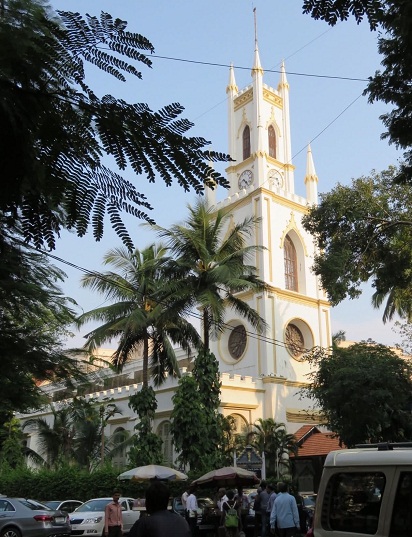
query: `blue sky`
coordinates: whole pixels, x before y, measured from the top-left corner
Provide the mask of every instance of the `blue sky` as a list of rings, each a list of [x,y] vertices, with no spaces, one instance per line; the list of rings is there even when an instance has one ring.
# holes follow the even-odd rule
[[[56,0],[51,2],[53,8],[97,15],[102,10],[128,21],[128,29],[142,34],[154,43],[155,53],[152,70],[141,65],[143,80],[131,78],[124,84],[94,70],[90,72],[93,88],[101,95],[108,93],[131,102],[147,102],[153,110],[173,102],[180,102],[185,108],[184,116],[196,123],[190,134],[202,136],[211,142],[211,149],[227,152],[227,110],[225,89],[228,81],[228,66],[231,62],[235,65],[236,81],[240,89],[251,82],[250,69],[253,60],[254,40],[253,7],[257,9],[257,32],[265,83],[277,87],[280,63],[284,58],[290,89],[292,151],[297,194],[303,194],[307,143],[311,143],[316,171],[319,178],[319,192],[328,192],[337,182],[348,184],[352,179],[368,174],[372,169],[381,170],[397,162],[401,154],[379,138],[384,129],[378,117],[388,109],[382,103],[368,104],[362,93],[366,84],[365,79],[379,69],[380,58],[377,53],[377,34],[370,32],[366,22],[358,26],[352,21],[340,23],[333,28],[302,14],[301,0],[204,0],[120,0],[113,2],[106,0]],[[362,299],[346,302],[332,310],[332,329],[345,329],[348,339],[357,340],[371,338],[381,343],[394,344],[398,339],[391,327],[382,325],[381,314],[370,307],[370,291],[366,290]],[[139,186],[139,190],[147,195],[154,208],[152,216],[162,226],[185,219],[185,206],[194,200],[194,193],[186,194],[177,186],[165,188],[160,181],[150,185],[144,177],[135,177],[129,169],[124,175]],[[91,270],[102,270],[101,262],[104,252],[120,243],[108,226],[107,231],[101,243],[95,243],[91,237],[80,238],[64,233],[54,254],[72,263]],[[80,287],[81,272],[56,262],[69,276],[63,288],[85,311],[102,304],[102,298]],[[154,238],[136,221],[127,221],[138,247],[146,247]],[[78,345],[83,342],[79,334],[70,344]],[[224,191],[217,196],[225,197]]]

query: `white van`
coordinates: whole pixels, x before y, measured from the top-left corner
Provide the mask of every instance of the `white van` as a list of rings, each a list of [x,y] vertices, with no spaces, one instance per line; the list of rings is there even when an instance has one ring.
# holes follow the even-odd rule
[[[316,503],[313,531],[315,537],[364,537],[371,535],[378,537],[412,537],[412,443],[403,444],[382,444],[362,446],[352,449],[334,451],[328,454],[324,466]]]

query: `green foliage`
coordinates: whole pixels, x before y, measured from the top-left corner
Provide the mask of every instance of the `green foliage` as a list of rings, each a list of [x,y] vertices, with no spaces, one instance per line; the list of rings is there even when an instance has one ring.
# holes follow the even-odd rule
[[[313,270],[319,276],[332,304],[337,304],[347,297],[356,298],[361,293],[360,285],[370,280],[374,289],[373,303],[377,308],[386,300],[383,316],[384,321],[392,318],[395,313],[407,319],[411,318],[412,308],[412,193],[410,187],[393,183],[398,169],[391,167],[380,173],[372,172],[370,176],[354,180],[350,186],[343,186],[339,184],[329,193],[321,195],[321,200],[318,206],[313,206],[303,220],[304,228],[313,235],[319,252],[315,257]]]
[[[369,83],[364,93],[368,98],[369,102],[380,101],[394,106],[391,111],[380,116],[387,131],[383,133],[382,138],[387,138],[391,144],[395,144],[398,148],[405,149],[404,158],[405,162],[401,164],[399,173],[396,178],[396,182],[412,184],[412,121],[410,88],[412,83],[412,38],[410,30],[412,22],[412,6],[410,0],[303,0],[303,13],[309,13],[314,19],[322,19],[334,26],[338,20],[346,20],[352,14],[358,23],[366,16],[371,29],[379,29],[378,46],[378,51],[382,56],[381,64],[384,70],[375,72],[374,76],[369,77]]]
[[[267,475],[271,473],[276,475],[277,478],[286,472],[290,471],[289,464],[289,459],[284,456],[296,450],[296,441],[293,434],[288,434],[284,423],[277,422],[272,418],[264,419],[260,418],[253,424],[253,429],[248,435],[248,440],[253,447],[261,454],[265,451],[265,457],[267,469]]]
[[[153,421],[157,407],[157,403],[155,393],[152,387],[143,386],[139,391],[129,398],[129,406],[137,415],[139,420],[135,428],[136,433],[132,439],[132,444],[128,456],[131,466],[134,467],[152,464],[161,464],[164,462],[162,452],[162,441],[152,430]]]
[[[263,247],[246,244],[260,222],[258,218],[250,217],[239,223],[232,223],[232,215],[222,209],[216,212],[209,208],[205,200],[199,199],[194,207],[188,206],[189,216],[183,224],[176,224],[167,229],[155,226],[159,236],[166,241],[166,245],[170,250],[173,257],[170,263],[170,299],[174,307],[183,307],[187,310],[197,306],[202,310],[203,334],[203,344],[208,350],[210,333],[219,333],[225,329],[224,319],[226,310],[230,309],[238,315],[247,319],[250,324],[260,333],[265,330],[266,324],[256,311],[238,296],[238,293],[250,291],[263,292],[268,286],[257,277],[255,256]]]
[[[0,469],[9,467],[10,468],[15,468],[25,466],[25,461],[22,447],[23,439],[23,435],[21,429],[19,420],[13,417],[7,422],[4,425],[0,430],[0,439],[1,443],[0,456]]]
[[[316,369],[310,375],[311,385],[303,390],[304,394],[314,400],[326,419],[328,427],[338,435],[341,441],[349,447],[359,443],[391,441],[412,441],[412,383],[411,379],[412,369],[408,361],[401,358],[385,346],[360,343],[346,348],[335,347],[328,352],[321,348],[314,349],[308,357],[311,364]]]
[[[92,472],[67,465],[56,470],[41,469],[36,471],[27,468],[9,469],[2,469],[0,476],[0,489],[2,493],[12,496],[34,498],[38,500],[67,499],[73,498],[83,501],[96,497],[111,496],[113,488],[120,488],[125,496],[138,497],[143,497],[145,489],[147,485],[128,482],[119,482],[117,478],[119,471],[107,465]]]
[[[192,472],[202,473],[222,465],[227,461],[228,437],[229,424],[219,412],[220,400],[220,381],[217,361],[214,355],[207,351],[198,353],[193,370],[191,375],[186,375],[179,381],[179,385],[173,397],[172,425],[171,429],[176,450],[180,453],[178,459],[183,466],[189,465]]]
[[[0,424],[8,420],[13,411],[25,411],[31,408],[40,408],[47,400],[38,386],[38,382],[46,380],[54,381],[81,378],[77,362],[69,351],[63,349],[63,343],[68,333],[68,329],[74,318],[73,301],[63,296],[58,285],[64,278],[64,273],[50,264],[46,256],[27,247],[17,228],[8,230],[4,217],[0,215],[0,255],[1,259],[0,274],[0,351],[2,358],[0,365],[1,388],[0,393]]]
[[[204,414],[202,401],[195,378],[186,374],[179,381],[179,385],[172,399],[173,403],[173,410],[171,415],[172,421],[171,431],[175,448],[179,453],[178,460],[184,468],[188,464],[192,470],[201,472],[206,465],[204,461],[204,444],[207,440],[206,418]]]
[[[113,303],[90,311],[80,316],[76,322],[80,326],[92,320],[104,323],[86,335],[87,341],[85,346],[92,354],[98,346],[118,338],[118,346],[112,357],[112,362],[119,371],[139,350],[143,355],[143,385],[147,387],[149,374],[153,377],[156,385],[162,384],[168,374],[178,377],[180,373],[176,358],[174,345],[179,345],[189,353],[192,344],[199,345],[199,337],[197,331],[181,314],[181,309],[172,306],[165,298],[168,294],[166,264],[165,247],[153,244],[144,249],[131,252],[125,248],[113,248],[104,257],[104,264],[112,266],[114,270],[99,274],[90,274],[83,277],[82,284],[102,294]],[[151,361],[151,367],[149,372],[149,352]]]
[[[340,20],[342,21],[347,20],[353,14],[358,24],[366,17],[370,25],[371,29],[376,29],[377,25],[383,14],[385,0],[304,0],[303,7],[303,12],[308,13],[315,19],[325,20],[329,24],[333,26]]]
[[[136,176],[145,176],[151,183],[159,178],[169,185],[175,180],[187,191],[203,192],[205,184],[228,186],[227,180],[209,166],[209,162],[229,160],[228,156],[208,149],[209,142],[199,137],[185,136],[193,124],[182,117],[183,107],[177,103],[170,104],[157,111],[152,111],[146,103],[128,103],[111,95],[97,96],[97,90],[88,85],[88,63],[123,82],[130,76],[142,78],[136,63],[150,68],[151,62],[147,54],[154,51],[153,45],[141,35],[127,30],[127,22],[102,12],[99,17],[61,11],[54,13],[39,0],[3,0],[0,22],[0,121],[0,156],[4,188],[0,203],[0,210],[8,214],[11,224],[20,220],[25,239],[41,247],[44,243],[53,250],[56,236],[61,228],[75,229],[79,237],[86,234],[90,224],[96,241],[102,238],[106,214],[122,242],[132,249],[132,240],[121,219],[122,211],[152,222],[146,211],[152,209],[145,196],[118,173],[130,166]],[[103,156],[112,156],[117,164],[117,172],[102,165]]]
[[[37,432],[40,451],[39,455],[43,458],[43,464],[52,469],[73,465],[92,470],[104,463],[105,459],[110,459],[120,447],[128,443],[124,435],[113,435],[107,438],[104,431],[109,419],[120,412],[115,404],[109,399],[97,403],[92,399],[87,400],[81,397],[75,397],[72,402],[57,409],[51,406],[53,421],[51,426],[48,421],[41,417],[26,420],[23,426],[25,430],[33,430]]]

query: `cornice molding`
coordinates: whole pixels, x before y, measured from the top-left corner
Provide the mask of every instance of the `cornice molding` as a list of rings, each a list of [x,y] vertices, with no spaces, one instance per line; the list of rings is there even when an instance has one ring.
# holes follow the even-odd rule
[[[264,88],[263,91],[263,99],[273,105],[281,109],[283,109],[283,99],[279,96],[273,92],[266,88]]]
[[[304,388],[308,386],[308,383],[288,380],[284,377],[279,377],[274,375],[272,376],[268,375],[270,376],[263,376],[262,379],[262,383],[265,384],[279,384],[285,386],[285,387]]]
[[[234,111],[236,111],[247,104],[253,100],[253,88],[250,88],[250,89],[246,91],[234,99]]]
[[[260,406],[257,404],[246,404],[238,403],[220,402],[220,407],[224,409],[237,410],[254,410],[258,408]]]
[[[296,409],[286,409],[286,418],[288,422],[298,423],[323,424],[327,423],[325,418],[320,411],[315,410],[311,411]]]

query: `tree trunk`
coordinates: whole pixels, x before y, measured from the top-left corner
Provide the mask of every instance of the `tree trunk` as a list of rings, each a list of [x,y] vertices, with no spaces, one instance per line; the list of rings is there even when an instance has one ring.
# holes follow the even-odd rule
[[[209,318],[207,308],[203,308],[203,335],[204,345],[205,351],[209,351],[209,335],[210,329]]]
[[[143,377],[142,381],[143,383],[143,387],[146,388],[148,387],[148,373],[149,351],[149,339],[147,334],[146,334],[143,341]]]

